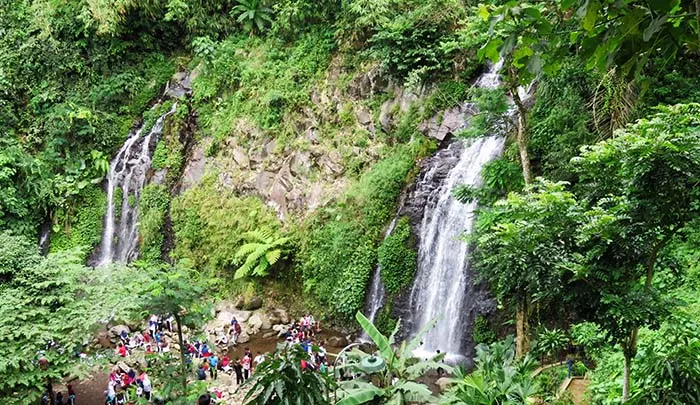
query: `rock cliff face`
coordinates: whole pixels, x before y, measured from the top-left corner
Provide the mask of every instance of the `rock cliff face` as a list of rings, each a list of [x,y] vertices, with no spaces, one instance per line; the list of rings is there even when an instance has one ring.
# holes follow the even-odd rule
[[[421,97],[394,85],[382,74],[377,66],[372,66],[357,74],[344,86],[339,78],[343,73],[339,62],[333,62],[324,81],[318,84],[309,96],[314,107],[303,108],[293,120],[293,136],[282,141],[273,134],[266,133],[247,120],[241,118],[229,138],[216,142],[210,138],[201,139],[190,150],[180,182],[179,193],[195,186],[204,176],[216,176],[216,185],[223,192],[231,192],[242,195],[256,195],[264,199],[267,204],[275,209],[283,221],[291,215],[302,217],[340,195],[359,168],[366,168],[381,158],[381,150],[385,143],[384,134],[396,129],[397,121]],[[372,104],[368,101],[380,97],[385,101],[381,104]],[[426,132],[433,132],[426,127]]]

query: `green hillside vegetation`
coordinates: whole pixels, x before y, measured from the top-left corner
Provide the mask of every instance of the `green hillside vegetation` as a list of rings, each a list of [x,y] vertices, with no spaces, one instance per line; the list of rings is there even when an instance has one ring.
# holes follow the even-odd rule
[[[330,392],[334,378],[310,378],[307,386],[283,383],[270,370],[254,379],[270,401],[254,398],[252,403],[364,403],[526,404],[571,402],[556,392],[562,370],[531,377],[537,366],[573,358],[586,376],[588,404],[700,404],[700,38],[700,4],[689,1],[546,0],[537,2],[449,0],[146,0],[13,0],[0,3],[0,325],[0,396],[10,403],[36,403],[47,385],[73,375],[84,378],[92,365],[62,354],[77,352],[107,321],[141,319],[148,313],[166,308],[191,328],[201,326],[215,300],[239,295],[268,297],[266,304],[293,303],[292,312],[313,310],[324,323],[343,331],[369,329],[391,371],[350,387],[353,398]],[[418,261],[417,236],[408,217],[398,217],[393,233],[384,237],[404,195],[413,186],[425,159],[447,144],[429,136],[429,120],[441,125],[448,112],[469,101],[477,110],[466,130],[451,135],[465,140],[506,131],[504,154],[484,167],[482,187],[457,186],[452,194],[462,202],[479,201],[474,233],[463,238],[470,248],[470,268],[495,300],[496,311],[474,315],[475,369],[449,369],[453,382],[444,393],[429,392],[417,379],[429,370],[411,357],[397,361],[392,352],[408,356],[391,332],[402,326],[394,308],[412,285]],[[148,130],[177,103],[154,147],[147,185],[128,204],[138,207],[139,257],[134,263],[89,268],[101,240],[108,199],[104,183],[113,157],[133,129]],[[362,315],[369,283],[378,264],[388,299],[372,326]],[[502,85],[494,90],[474,90],[475,78],[497,63]],[[273,364],[293,376],[305,354],[292,351],[277,354]],[[162,95],[177,72],[191,80],[191,92],[177,97]],[[191,395],[183,359],[174,367],[180,398]],[[43,257],[37,247],[42,229],[51,228],[50,249]],[[46,370],[37,359],[41,350],[52,366]],[[59,342],[63,351],[45,349],[48,341]]]

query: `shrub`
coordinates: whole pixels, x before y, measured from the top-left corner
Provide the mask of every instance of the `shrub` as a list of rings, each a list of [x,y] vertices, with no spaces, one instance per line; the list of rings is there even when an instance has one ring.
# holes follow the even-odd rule
[[[234,256],[239,247],[245,243],[243,234],[256,229],[263,228],[275,231],[279,229],[280,225],[273,211],[257,197],[242,197],[217,189],[214,177],[208,177],[198,186],[188,190],[171,202],[171,215],[176,242],[173,256],[179,259],[188,259],[198,268],[213,270],[235,270]]]
[[[410,284],[414,276],[417,264],[417,252],[413,249],[413,245],[410,226],[407,217],[402,217],[398,222],[392,234],[387,237],[378,248],[378,260],[381,267],[381,276],[386,290],[389,294],[393,294],[397,293]]]
[[[154,262],[160,259],[164,241],[163,226],[170,196],[165,186],[153,184],[149,184],[143,188],[139,201],[138,214],[138,220],[140,240],[140,257],[145,260],[150,262]]]

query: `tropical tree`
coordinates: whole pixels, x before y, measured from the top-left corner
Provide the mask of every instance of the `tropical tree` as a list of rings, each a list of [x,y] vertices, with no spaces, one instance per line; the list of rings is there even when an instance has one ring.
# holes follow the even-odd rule
[[[519,359],[516,356],[514,340],[512,336],[503,341],[496,342],[489,346],[482,344],[477,346],[474,361],[475,369],[470,375],[461,369],[457,369],[455,377],[451,379],[452,386],[441,399],[440,403],[447,404],[492,405],[497,404],[529,404],[538,392],[539,388],[535,379],[531,377],[536,364],[533,358],[529,356]]]
[[[256,367],[255,372],[251,378],[246,384],[251,386],[244,399],[246,405],[308,404],[313,405],[321,405],[330,404],[330,393],[335,387],[335,380],[326,373],[313,371],[302,367],[302,361],[310,361],[309,354],[298,345],[292,345],[280,344],[274,353],[262,363]]]
[[[493,291],[500,300],[513,303],[515,307],[516,329],[516,351],[518,356],[523,356],[529,349],[529,314],[533,301],[545,301],[562,290],[562,274],[575,270],[577,257],[574,252],[575,232],[579,210],[577,202],[573,195],[564,189],[565,183],[553,183],[542,180],[524,189],[523,193],[512,193],[506,198],[495,203],[493,207],[484,211],[479,217],[475,236],[477,247],[474,258],[477,270],[490,284]]]
[[[265,0],[238,0],[238,4],[231,9],[231,15],[236,16],[238,22],[242,24],[244,29],[249,32],[251,36],[255,33],[262,33],[267,25],[271,25],[273,21],[272,16],[273,10],[267,6]]]
[[[237,270],[234,277],[237,279],[252,275],[260,277],[267,275],[270,267],[276,264],[284,254],[290,238],[282,237],[278,237],[269,231],[263,230],[257,230],[243,234],[250,241],[239,248],[234,257],[234,261],[242,264]]]
[[[208,281],[199,277],[196,272],[177,266],[150,269],[152,282],[145,285],[138,295],[142,300],[142,314],[146,315],[150,313],[163,314],[170,314],[175,318],[178,342],[180,350],[180,368],[178,377],[182,385],[182,394],[185,398],[188,394],[186,351],[183,335],[183,326],[187,326],[193,329],[200,325],[205,317],[207,309],[203,300],[203,292]]]
[[[356,312],[356,319],[360,325],[377,347],[377,353],[371,355],[359,351],[356,360],[344,366],[362,374],[366,377],[340,382],[338,394],[340,399],[337,405],[352,405],[381,402],[400,405],[411,403],[422,403],[431,402],[436,400],[427,386],[416,381],[428,371],[441,368],[447,372],[451,372],[452,368],[443,362],[444,353],[425,361],[414,357],[413,352],[420,344],[427,331],[434,326],[435,322],[430,323],[410,341],[396,345],[395,338],[400,326],[399,321],[392,334],[388,337],[380,333],[376,327],[362,313]],[[366,361],[370,358],[374,359],[378,358],[379,364],[384,364],[384,368],[372,375],[362,367],[363,360]]]
[[[649,119],[640,120],[624,129],[616,132],[613,138],[584,149],[582,155],[573,161],[581,181],[578,186],[580,194],[590,205],[578,230],[578,242],[586,252],[584,273],[580,274],[600,293],[600,324],[623,350],[624,358],[623,400],[629,399],[631,363],[637,353],[637,336],[640,326],[656,327],[669,311],[669,305],[653,287],[655,268],[660,253],[679,232],[687,224],[700,214],[700,114],[700,104],[659,107],[660,112]]]
[[[561,36],[556,34],[554,29],[559,23],[559,15],[551,10],[552,4],[548,2],[507,2],[501,5],[480,5],[478,14],[491,25],[489,38],[479,50],[478,55],[481,59],[488,58],[493,64],[502,63],[505,86],[518,111],[515,136],[519,152],[524,181],[527,185],[533,181],[533,177],[528,149],[528,138],[527,133],[529,112],[520,93],[521,86],[527,86],[543,72],[553,72],[558,69],[561,56]]]

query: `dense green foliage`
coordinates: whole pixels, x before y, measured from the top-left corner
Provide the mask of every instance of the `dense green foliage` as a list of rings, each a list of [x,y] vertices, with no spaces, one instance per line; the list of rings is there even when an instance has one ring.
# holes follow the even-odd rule
[[[330,399],[330,393],[336,385],[335,381],[327,373],[304,370],[300,361],[310,361],[309,354],[298,345],[288,346],[283,344],[278,347],[274,353],[269,354],[264,362],[257,367],[252,377],[247,383],[251,387],[245,398],[246,405],[270,405],[294,403],[300,403],[312,405],[322,405],[332,403]]]
[[[395,340],[399,327],[398,323],[389,337],[384,335],[360,312],[356,312],[356,319],[362,328],[376,346],[377,350],[376,356],[383,360],[384,366],[380,371],[372,372],[363,369],[362,362],[372,355],[359,351],[352,352],[345,361],[342,372],[349,371],[361,374],[359,378],[340,382],[340,397],[337,405],[354,405],[380,403],[391,403],[399,405],[407,405],[413,403],[430,403],[436,400],[427,385],[416,381],[431,370],[442,368],[445,372],[449,372],[453,369],[443,362],[445,354],[437,355],[433,358],[424,360],[414,357],[413,352],[418,347],[429,328],[434,326],[434,322],[430,322],[426,327],[410,340],[399,343]]]
[[[387,291],[391,294],[396,293],[410,284],[413,278],[417,264],[417,253],[413,247],[414,243],[412,242],[410,226],[407,217],[402,217],[397,223],[395,228],[391,234],[382,242],[378,249],[378,262],[381,267],[381,273],[382,281]]]
[[[591,393],[594,403],[700,403],[698,305],[700,242],[700,99],[698,2],[686,1],[548,0],[544,1],[368,0],[147,0],[15,0],[0,3],[0,319],[0,394],[8,402],[33,401],[48,379],[58,380],[76,372],[77,357],[65,356],[91,337],[94,327],[111,316],[123,319],[149,311],[173,311],[184,324],[196,325],[208,293],[207,277],[245,278],[250,296],[252,276],[283,282],[298,300],[344,322],[362,307],[371,273],[379,265],[389,299],[376,318],[383,333],[395,329],[393,300],[410,285],[416,270],[415,241],[406,217],[382,240],[402,192],[415,176],[419,161],[436,147],[419,130],[421,123],[469,100],[477,111],[459,137],[508,134],[504,155],[483,167],[483,188],[459,187],[453,193],[460,200],[480,200],[472,261],[505,313],[515,313],[516,353],[510,341],[478,348],[475,372],[457,377],[445,403],[525,403],[537,397],[552,402],[561,369],[535,381],[528,376],[532,363],[517,357],[528,350],[528,338],[537,336],[533,350],[544,359],[557,360],[570,338],[592,369]],[[166,121],[145,177],[165,179],[142,188],[138,205],[140,267],[88,268],[83,264],[100,240],[107,203],[103,185],[114,152],[140,121],[147,132],[176,101],[177,109]],[[426,368],[411,361],[406,346],[388,348],[388,339],[361,319],[391,367],[379,384],[355,382],[343,402],[436,400],[416,380]],[[298,353],[280,353],[256,381],[263,394],[252,401],[328,403],[326,376],[299,372]],[[276,216],[254,176],[281,172],[280,165],[302,159],[291,171],[295,195],[309,203],[316,186],[331,195],[313,196],[321,204]],[[502,88],[473,91],[472,82],[487,60],[501,63]],[[472,336],[478,342],[493,342],[511,324],[497,325],[498,317],[477,316]],[[192,93],[175,99],[160,95],[175,71],[191,72]],[[203,150],[206,162],[204,177],[193,185],[182,179],[187,160]],[[50,255],[41,258],[35,244],[40,226],[51,224]],[[52,367],[42,371],[35,356],[51,338],[60,345],[43,353]],[[170,266],[160,267],[166,259],[203,273]],[[185,370],[164,368],[170,372],[184,382]],[[532,99],[517,88],[534,84]]]
[[[188,190],[171,202],[171,214],[176,243],[176,247],[172,254],[178,259],[186,259],[198,268],[210,270],[228,269],[232,271],[236,269],[235,254],[239,247],[245,243],[243,234],[260,228],[276,230],[279,224],[273,213],[256,197],[241,198],[229,193],[223,193],[216,189],[216,185],[209,179],[197,187]]]
[[[416,158],[426,153],[427,145],[420,142],[397,145],[388,156],[373,167],[349,190],[345,200],[335,207],[331,207],[308,224],[311,233],[303,239],[298,259],[301,263],[305,288],[322,302],[329,305],[332,312],[348,317],[361,308],[367,283],[377,261],[377,251],[375,247],[385,226],[394,214],[396,204],[400,193],[413,169],[413,163]]]
[[[476,346],[475,369],[471,374],[466,374],[462,369],[458,371],[453,379],[454,385],[446,394],[442,402],[446,404],[478,404],[482,405],[499,404],[528,404],[538,392],[538,385],[530,376],[536,365],[535,361],[529,357],[521,359],[516,358],[513,338],[509,337],[506,341],[493,343],[491,346],[483,345]]]

